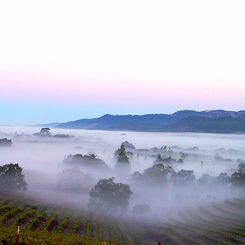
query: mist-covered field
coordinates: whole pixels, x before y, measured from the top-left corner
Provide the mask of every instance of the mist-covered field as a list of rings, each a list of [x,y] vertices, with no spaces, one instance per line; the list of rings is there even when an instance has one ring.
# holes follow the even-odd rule
[[[23,169],[28,188],[20,194],[27,200],[33,200],[37,203],[48,205],[55,205],[73,210],[85,210],[85,212],[106,215],[112,215],[118,219],[130,222],[139,222],[142,226],[152,224],[165,225],[169,223],[183,222],[183,215],[191,211],[196,212],[201,208],[210,208],[213,204],[222,205],[226,202],[244,198],[244,186],[235,184],[233,174],[240,171],[238,166],[244,163],[245,155],[245,135],[184,133],[155,133],[133,132],[51,129],[51,136],[39,136],[40,128],[26,127],[0,127],[0,138],[7,138],[12,140],[12,145],[8,147],[0,147],[0,165],[11,163],[18,163]],[[117,212],[111,213],[104,209],[92,209],[90,203],[90,191],[100,179],[107,179],[114,176],[114,182],[129,184],[131,193],[127,210],[123,215]],[[75,156],[77,154],[87,155],[95,154],[97,159],[103,160],[103,167],[99,167],[91,162],[85,166],[67,160],[69,155]],[[116,152],[123,142],[129,162],[129,167],[126,171],[116,167],[118,163]],[[163,164],[166,172],[163,180],[160,173]],[[154,240],[154,235],[152,231],[153,238],[149,238],[145,235],[148,240]],[[160,168],[154,169],[156,165]],[[185,172],[180,170],[191,170]],[[160,236],[158,232],[156,239]]]

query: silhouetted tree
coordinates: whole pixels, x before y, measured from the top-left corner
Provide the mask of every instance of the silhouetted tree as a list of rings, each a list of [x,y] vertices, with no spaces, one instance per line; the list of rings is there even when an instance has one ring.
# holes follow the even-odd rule
[[[231,175],[231,183],[234,185],[245,185],[245,172],[239,171],[235,172]]]
[[[236,161],[240,164],[238,164],[238,168],[237,171],[232,174],[230,180],[231,184],[237,186],[245,185],[245,162],[243,160],[239,159]]]
[[[208,174],[204,174],[198,179],[198,183],[204,185],[211,185],[215,183],[216,179],[216,177],[212,176],[211,176]]]
[[[179,163],[183,163],[183,159],[181,158],[177,160],[171,157],[171,156],[164,158],[160,155],[162,154],[157,154],[157,158],[153,163],[153,165],[158,164],[168,164]]]
[[[178,172],[173,174],[172,177],[173,182],[178,185],[183,185],[192,184],[195,180],[195,176],[193,170],[185,170],[183,169],[179,171]]]
[[[0,139],[0,146],[12,146],[12,141],[10,139],[4,138],[2,139]]]
[[[94,187],[91,191],[90,194],[90,204],[89,202],[90,207],[101,210],[101,211],[106,212],[117,213],[121,213],[121,214],[126,212],[129,204],[129,200],[132,193],[129,185],[120,183],[116,183],[114,182],[114,178],[110,178],[108,179],[101,179]]]
[[[94,153],[90,153],[90,154],[83,155],[81,154],[69,155],[64,159],[63,163],[68,164],[79,167],[84,167],[94,169],[102,169],[107,170],[108,168],[108,167],[104,161],[96,156]]]
[[[50,129],[51,128],[42,128],[40,131],[40,136],[44,136],[47,137],[51,136]]]
[[[238,171],[243,172],[245,172],[245,162],[241,161],[238,166]]]
[[[220,173],[220,175],[216,178],[216,182],[220,184],[228,184],[230,182],[230,178],[227,173]]]
[[[14,164],[10,163],[12,164],[8,164],[1,166],[0,167],[0,191],[6,192],[7,191],[16,191],[25,190],[27,189],[27,185],[25,181],[24,176],[22,173],[22,169],[18,164]]]
[[[143,173],[143,174],[136,172],[132,175],[132,179],[136,181],[137,182],[139,182],[147,184],[160,184],[167,183],[172,177],[175,172],[173,168],[170,166],[165,166],[162,164],[155,164],[153,167],[145,169]]]
[[[130,171],[130,164],[128,156],[127,156],[124,144],[122,143],[120,147],[115,153],[116,157],[117,157],[117,161],[116,168],[118,168],[122,170]]]

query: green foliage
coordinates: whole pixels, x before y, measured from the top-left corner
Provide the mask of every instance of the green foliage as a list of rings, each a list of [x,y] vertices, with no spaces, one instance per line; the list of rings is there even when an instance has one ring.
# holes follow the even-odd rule
[[[56,231],[62,233],[69,227],[70,221],[69,217],[68,216],[64,217],[64,218],[60,224]]]
[[[237,186],[241,186],[245,185],[245,163],[242,161],[241,161],[238,166],[238,170],[231,175],[231,180],[230,180],[233,185]]]
[[[80,218],[76,218],[72,226],[72,232],[71,230],[72,234],[78,234],[81,228],[81,219]]]
[[[117,237],[114,231],[114,228],[112,224],[109,224],[109,233],[110,239],[111,241],[116,242],[117,241]]]
[[[116,154],[118,158],[118,162],[125,162],[129,163],[129,158],[127,157],[125,147],[123,143],[122,143],[120,147],[116,152],[115,154]]]
[[[89,238],[76,235],[66,235],[58,233],[49,233],[42,231],[37,231],[33,232],[25,229],[21,229],[20,238],[20,244],[27,245],[46,245],[50,244],[65,245],[100,245],[104,244],[111,245],[120,245],[119,243],[109,242],[104,242]],[[15,235],[16,229],[11,229],[3,227],[0,227],[0,244],[15,244]]]
[[[244,161],[239,159],[238,161],[239,163],[238,167],[238,171],[243,172],[245,172],[245,162],[242,162]]]
[[[40,131],[39,135],[45,137],[50,137],[51,136],[50,129],[51,128],[42,128]]]
[[[165,165],[169,164],[178,163],[183,163],[183,159],[184,157],[182,153],[181,156],[181,157],[183,157],[177,160],[171,157],[171,156],[164,158],[160,155],[162,154],[157,154],[157,158],[153,163],[154,165],[159,164],[167,164]],[[163,149],[168,152],[172,151],[171,150],[167,149],[165,145],[165,147]]]
[[[36,210],[32,209],[30,209],[26,212],[21,214],[17,219],[14,224],[14,226],[16,226],[20,225],[29,218],[31,218],[35,216],[36,214]]]
[[[50,217],[44,212],[44,208],[37,207],[37,210],[34,210],[31,205],[22,204],[23,208],[17,206],[13,206],[13,200],[5,202],[0,202],[0,210],[4,211],[0,216],[2,223],[0,223],[0,244],[15,244],[15,240],[16,226],[20,225],[21,229],[20,236],[21,244],[32,245],[48,244],[71,245],[83,244],[84,245],[99,245],[103,244],[114,245],[119,245],[119,242],[116,243],[107,241],[103,241],[104,237],[104,230],[103,226],[106,225],[102,222],[97,223],[101,216],[95,217],[91,216],[83,217],[78,217],[74,219],[73,212],[69,213],[69,216],[65,216],[58,224],[58,213],[53,213]],[[50,207],[45,207],[46,212],[50,212]],[[81,220],[86,220],[85,225],[82,225]],[[62,213],[61,216],[63,216],[64,210],[61,209]],[[85,237],[81,237],[81,232],[83,233]],[[16,205],[19,205],[18,201],[15,201]],[[5,228],[7,224],[8,228]],[[13,238],[11,242],[11,237]],[[97,239],[102,241],[95,240]]]
[[[178,173],[173,173],[172,178],[173,182],[178,185],[183,185],[192,184],[195,180],[195,176],[193,170],[185,170],[183,169],[177,172]]]
[[[97,168],[104,169],[104,170],[108,169],[108,167],[104,161],[96,156],[95,154],[91,153],[92,154],[83,155],[81,154],[69,155],[64,159],[63,163],[72,165],[77,166],[85,167],[90,168]]]
[[[215,183],[216,179],[215,177],[211,176],[208,174],[204,174],[198,179],[198,183],[202,185],[213,185]]]
[[[230,182],[230,178],[227,173],[220,173],[220,174],[216,179],[216,183],[223,184],[228,184]]]
[[[231,177],[231,183],[234,185],[245,185],[245,173],[240,171],[236,171],[238,172],[233,173]]]
[[[107,179],[103,179],[99,181],[91,191],[90,194],[90,206],[93,208],[100,209],[101,211],[108,212],[110,209],[110,212],[114,213],[118,213],[119,211],[122,213],[126,212],[127,208],[129,204],[129,200],[132,193],[129,185],[114,182],[114,178],[111,178]]]
[[[0,207],[0,214],[2,214],[7,212],[12,208],[8,205],[4,205]]]
[[[94,232],[92,220],[89,218],[86,223],[85,227],[86,231],[86,237],[92,238],[93,236],[93,232]]]
[[[40,224],[44,222],[47,218],[47,214],[41,211],[36,218],[32,220],[29,226],[29,229],[32,231],[36,230]]]
[[[97,233],[99,241],[100,240],[104,240],[104,235],[103,226],[99,219],[98,219],[96,224],[97,228]]]
[[[120,169],[121,170],[130,171],[130,164],[128,156],[127,156],[124,144],[122,143],[119,149],[115,152],[115,156],[117,157],[117,161],[116,168]]]
[[[138,222],[134,222],[130,225],[121,222],[116,219],[111,219],[107,216],[104,222],[100,219],[104,216],[92,216],[88,218],[85,226],[85,231],[86,235],[91,234],[98,239],[103,239],[103,230],[105,237],[108,237],[111,242],[101,241],[87,237],[83,237],[77,233],[72,235],[72,228],[77,222],[79,231],[81,227],[80,218],[73,219],[69,216],[70,219],[68,232],[55,232],[60,229],[52,229],[51,233],[46,232],[44,224],[47,219],[39,225],[37,231],[32,231],[22,226],[20,234],[21,244],[32,245],[56,244],[63,245],[100,245],[104,244],[111,245],[125,245],[133,244],[138,245],[146,243],[149,244],[157,244],[159,240],[163,239],[163,244],[167,243],[180,244],[193,244],[197,245],[210,244],[244,244],[245,232],[245,201],[242,197],[227,201],[223,204],[219,202],[213,204],[212,206],[195,209],[190,209],[187,213],[181,212],[178,214],[181,219],[176,220],[172,219],[171,223],[166,223],[164,219],[162,224],[157,222],[150,226],[145,224],[143,225]],[[31,216],[28,222],[36,218],[41,215],[47,216],[41,211],[34,211],[32,208],[25,205],[25,209],[13,206],[8,203],[0,202],[0,210],[6,210],[6,205],[10,208],[4,213],[0,213],[1,217],[8,217],[7,224],[12,223],[16,219],[29,213]],[[6,227],[0,224],[0,245],[5,241],[10,243],[5,244],[15,244],[15,237],[16,227]],[[59,226],[60,228],[63,222],[66,223],[68,216],[63,218]],[[16,209],[19,209],[18,214],[13,216]],[[33,212],[37,212],[37,216],[35,216]],[[122,241],[120,243],[115,241]],[[81,230],[84,230],[83,226]]]
[[[145,169],[143,174],[139,173],[140,172],[135,172],[132,177],[133,177],[133,180],[141,183],[148,184],[166,184],[169,179],[170,181],[172,176],[175,172],[174,169],[170,166],[166,166],[166,167],[162,164],[155,164],[153,167]]]
[[[18,214],[24,211],[22,208],[13,207],[1,218],[0,222],[1,220],[1,224],[5,224],[8,220],[12,218]]]
[[[4,192],[11,191],[16,191],[25,190],[27,189],[27,185],[25,181],[24,176],[22,173],[22,169],[18,164],[14,164],[10,163],[12,164],[8,164],[1,166],[0,167],[0,187],[1,187],[0,191]]]
[[[2,139],[0,139],[0,147],[5,146],[3,147],[8,147],[12,145],[12,141],[10,139],[4,138]]]
[[[58,224],[58,216],[55,212],[55,214],[53,214],[46,225],[46,231],[50,231],[54,226]]]

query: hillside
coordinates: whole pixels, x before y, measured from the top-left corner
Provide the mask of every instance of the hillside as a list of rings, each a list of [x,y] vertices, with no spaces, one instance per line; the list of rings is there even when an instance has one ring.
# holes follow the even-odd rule
[[[185,110],[170,114],[157,114],[135,115],[113,115],[107,114],[98,118],[77,120],[64,123],[58,123],[55,125],[49,125],[58,128],[80,129],[101,130],[117,130],[140,131],[165,132],[196,132],[219,133],[245,133],[245,111],[237,111],[239,112],[219,110],[207,111],[197,111]]]

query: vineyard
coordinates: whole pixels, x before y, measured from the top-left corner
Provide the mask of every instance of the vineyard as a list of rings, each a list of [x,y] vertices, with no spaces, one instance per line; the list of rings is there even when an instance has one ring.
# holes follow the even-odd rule
[[[95,245],[108,244],[112,245],[127,244],[157,244],[161,241],[163,245],[167,244],[174,245],[185,245],[191,244],[198,245],[209,244],[213,245],[218,244],[245,244],[245,199],[235,199],[232,201],[227,201],[221,204],[214,203],[208,207],[192,210],[180,212],[176,218],[171,220],[167,223],[158,222],[152,226],[142,225],[135,225],[110,217],[104,217],[96,215],[79,213],[79,214],[63,208],[56,208],[41,206],[33,206],[10,200],[5,200],[0,202],[0,244],[15,244],[15,234],[17,225],[21,227],[21,240],[22,244],[70,244]]]
[[[170,222],[168,224],[158,225],[155,231],[155,236],[160,238],[161,236],[167,238],[165,244],[186,244],[203,245],[209,244],[213,245],[218,244],[245,244],[245,199],[236,199],[232,201],[226,201],[225,203],[219,204],[214,203],[208,207],[204,208],[200,208],[194,211],[190,210],[187,212],[182,212],[178,214],[179,218],[174,219]]]
[[[89,214],[84,214],[80,212],[79,215],[74,213],[70,210],[46,207],[32,206],[11,200],[5,200],[0,202],[0,244],[15,244],[15,234],[17,226],[21,226],[21,240],[22,244],[81,244],[85,245],[108,244],[112,245],[127,244],[138,244],[137,237],[130,227],[122,222],[117,221],[108,216],[105,223],[105,218],[103,218]]]

